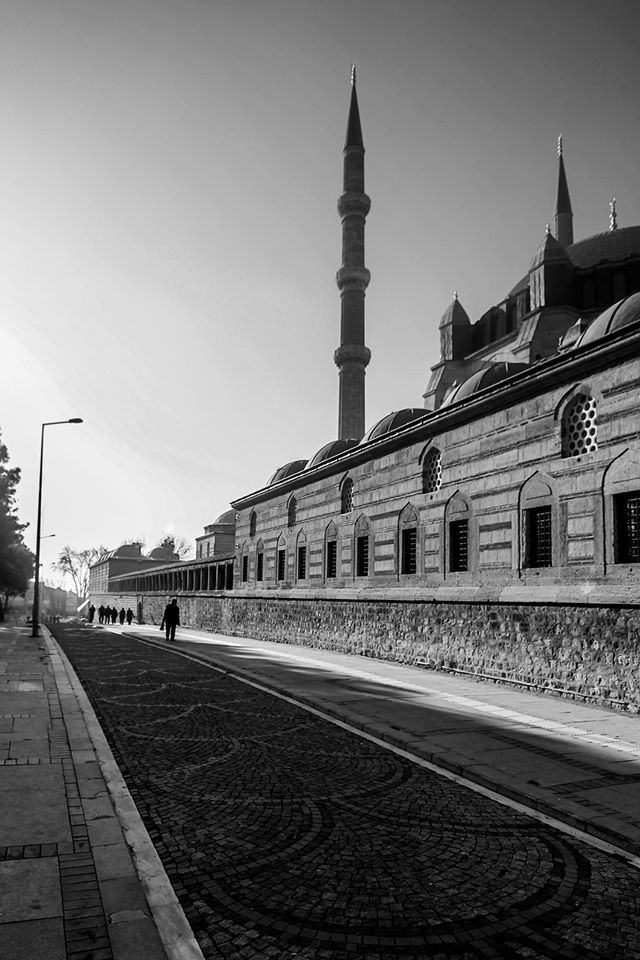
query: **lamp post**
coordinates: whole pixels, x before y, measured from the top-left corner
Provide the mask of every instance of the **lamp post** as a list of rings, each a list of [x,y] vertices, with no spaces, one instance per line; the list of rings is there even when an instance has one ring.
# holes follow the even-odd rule
[[[39,598],[40,558],[41,530],[41,516],[42,494],[44,441],[44,432],[46,426],[70,423],[83,423],[82,418],[71,418],[71,419],[60,421],[46,422],[42,424],[41,433],[38,497],[36,543],[33,607],[32,612],[32,637],[37,637],[39,628]]]

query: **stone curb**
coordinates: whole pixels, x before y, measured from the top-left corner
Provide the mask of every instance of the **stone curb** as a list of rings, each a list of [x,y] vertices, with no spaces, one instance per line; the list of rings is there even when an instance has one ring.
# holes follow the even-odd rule
[[[453,774],[507,799],[534,810],[541,815],[612,846],[635,857],[640,857],[640,845],[625,835],[600,825],[593,825],[565,811],[559,810],[543,799],[494,781],[490,778],[482,775],[462,764],[449,761],[439,753],[436,757],[432,752],[408,745],[405,739],[396,735],[387,725],[374,721],[368,723],[354,717],[347,711],[325,706],[298,694],[292,694],[256,673],[238,668],[231,670],[190,649],[183,648],[182,652],[196,660],[209,665],[232,677],[253,682],[280,695],[287,696],[316,711],[390,745],[449,773]],[[152,636],[129,633],[128,637],[146,642],[164,650],[173,649],[180,653],[180,647],[169,646]]]
[[[131,856],[168,960],[204,960],[204,957],[124,780],[90,702],[72,666],[59,646],[47,629],[43,627],[42,632],[55,668],[57,659],[66,672],[69,683],[78,703],[118,820],[124,836],[128,852]],[[129,923],[138,924],[142,918],[121,918],[120,928]]]

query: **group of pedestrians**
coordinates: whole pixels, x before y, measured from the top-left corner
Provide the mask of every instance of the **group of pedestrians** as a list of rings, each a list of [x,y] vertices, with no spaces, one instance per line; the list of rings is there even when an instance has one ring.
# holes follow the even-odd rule
[[[122,626],[126,619],[127,625],[131,625],[134,615],[130,607],[125,611],[124,607],[118,612],[115,607],[105,606],[101,605],[98,609],[98,620],[100,624],[115,624],[118,620]],[[96,609],[92,603],[89,608],[89,622],[92,623],[95,617]]]

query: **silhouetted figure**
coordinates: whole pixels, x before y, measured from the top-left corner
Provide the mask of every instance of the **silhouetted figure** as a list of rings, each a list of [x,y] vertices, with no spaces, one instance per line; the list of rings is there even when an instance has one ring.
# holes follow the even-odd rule
[[[89,623],[92,623],[94,619],[96,609],[94,605],[92,604],[91,604],[88,609],[89,619]]]
[[[177,604],[177,599],[174,598],[166,607],[164,612],[160,629],[166,629],[166,641],[175,641],[175,634],[176,626],[180,624],[179,613],[179,608]]]
[[[106,625],[110,624],[111,618],[111,610],[110,606],[106,606],[105,608],[104,615]]]
[[[102,605],[98,608],[99,619],[99,623],[104,623],[105,615],[105,609],[104,605],[100,604]]]
[[[123,625],[125,620],[126,612],[124,608],[121,608],[120,612],[119,613],[119,621],[120,625]]]
[[[133,618],[134,615],[131,609],[132,608],[128,608],[126,612],[126,616],[127,624],[131,625]]]
[[[111,621],[115,626],[117,619],[117,611],[115,607],[111,609]]]

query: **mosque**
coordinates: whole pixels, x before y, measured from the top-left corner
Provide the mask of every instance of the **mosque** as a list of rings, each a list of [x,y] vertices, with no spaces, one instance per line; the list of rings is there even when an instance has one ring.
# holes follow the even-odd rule
[[[354,73],[344,149],[344,184],[337,208],[342,222],[342,262],[336,277],[341,303],[340,340],[333,358],[338,369],[338,436],[309,458],[301,455],[276,469],[263,487],[238,497],[198,541],[196,560],[110,578],[109,590],[137,601],[140,619],[159,621],[167,594],[178,594],[184,622],[222,632],[316,645],[485,676],[640,710],[640,416],[640,226],[618,227],[615,201],[611,201],[609,230],[576,242],[562,143],[558,143],[558,177],[555,216],[522,278],[481,316],[472,321],[456,295],[440,321],[440,358],[431,370],[421,406],[393,411],[367,430],[365,414],[365,372],[372,356],[365,343],[365,296],[370,276],[365,264],[365,224],[371,201],[365,192],[364,145]],[[211,546],[214,529],[224,551]]]

